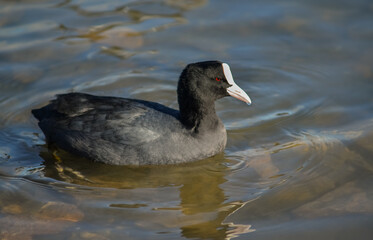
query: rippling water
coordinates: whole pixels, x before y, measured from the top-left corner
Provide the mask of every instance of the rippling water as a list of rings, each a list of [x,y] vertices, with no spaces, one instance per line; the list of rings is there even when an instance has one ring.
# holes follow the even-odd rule
[[[199,0],[103,1],[81,0],[49,1],[36,0],[32,1],[0,1],[0,239],[285,239],[373,239],[373,83],[373,4],[370,0],[347,1],[215,1]],[[175,91],[178,75],[188,62],[216,59],[229,63],[237,83],[248,92],[254,103],[249,107],[231,97],[216,102],[217,111],[228,129],[228,144],[225,153],[187,165],[160,167],[137,167],[109,166],[80,159],[63,152],[47,150],[42,133],[30,113],[31,109],[45,105],[55,94],[74,91],[146,99],[177,108]]]

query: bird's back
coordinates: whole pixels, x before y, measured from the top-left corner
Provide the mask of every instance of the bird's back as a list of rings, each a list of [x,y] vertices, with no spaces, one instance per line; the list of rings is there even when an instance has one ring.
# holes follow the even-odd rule
[[[54,144],[63,149],[73,153],[99,161],[112,164],[153,164],[157,161],[160,165],[165,163],[161,161],[170,161],[167,157],[164,147],[158,145],[162,143],[166,144],[169,138],[187,137],[189,131],[183,127],[178,118],[178,111],[164,106],[160,104],[146,101],[113,97],[103,97],[80,93],[71,93],[60,95],[48,105],[42,108],[33,110],[32,113],[39,121],[39,125],[46,137],[48,143]],[[159,159],[153,159],[159,157]]]

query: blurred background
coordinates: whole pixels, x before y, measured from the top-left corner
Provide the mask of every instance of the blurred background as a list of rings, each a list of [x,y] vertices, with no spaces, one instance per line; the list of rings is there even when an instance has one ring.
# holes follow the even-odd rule
[[[373,81],[373,3],[369,0],[280,1],[166,0],[131,1],[123,0],[31,0],[0,1],[0,239],[9,239],[289,239],[373,239]],[[179,74],[186,64],[205,60],[218,60],[229,63],[236,83],[247,92],[253,102],[250,107],[234,98],[224,98],[216,103],[217,112],[227,128],[228,141],[226,150],[217,156],[189,164],[174,166],[142,167],[108,166],[73,156],[59,150],[48,150],[44,137],[30,111],[46,104],[58,93],[78,92],[136,98],[158,102],[177,109],[176,87]]]

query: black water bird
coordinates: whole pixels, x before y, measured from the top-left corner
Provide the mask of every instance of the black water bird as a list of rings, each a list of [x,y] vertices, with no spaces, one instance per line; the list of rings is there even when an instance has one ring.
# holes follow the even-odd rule
[[[47,105],[39,109],[32,110],[32,114],[39,120],[38,124],[46,137],[47,143],[77,155],[108,164],[123,165],[153,165],[185,163],[213,156],[224,150],[227,141],[226,130],[223,124],[216,114],[214,101],[230,95],[251,105],[250,98],[234,81],[228,64],[217,61],[206,61],[187,65],[180,75],[177,90],[179,107],[179,111],[154,102],[126,98],[99,96],[95,96],[83,93],[69,93],[59,95]]]

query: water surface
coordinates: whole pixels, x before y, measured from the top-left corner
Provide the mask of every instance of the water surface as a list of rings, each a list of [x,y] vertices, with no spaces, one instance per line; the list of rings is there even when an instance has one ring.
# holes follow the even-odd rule
[[[373,235],[373,83],[373,4],[369,0],[349,1],[236,1],[202,0],[100,1],[84,0],[36,1],[0,1],[0,239],[270,239],[372,239]],[[178,107],[175,93],[178,76],[186,63],[214,59],[229,63],[236,81],[254,100],[250,107],[231,97],[216,102],[216,108],[228,131],[227,149],[215,157],[180,166],[138,167],[110,166],[81,159],[58,150],[48,149],[43,136],[30,110],[44,105],[58,93],[81,91],[93,94],[139,98],[158,102],[174,108]]]

